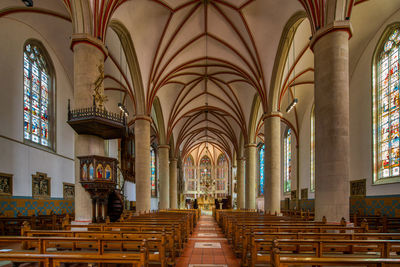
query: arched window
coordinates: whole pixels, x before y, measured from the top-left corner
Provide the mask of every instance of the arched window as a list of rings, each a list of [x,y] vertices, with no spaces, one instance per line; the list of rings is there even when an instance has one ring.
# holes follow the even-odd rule
[[[152,146],[151,148],[150,153],[150,158],[151,178],[151,196],[153,197],[157,197],[157,185],[156,166],[156,155],[155,150]]]
[[[392,28],[385,39],[383,44],[378,52],[376,60],[376,68],[375,93],[374,102],[375,114],[374,123],[375,163],[374,182],[383,182],[383,179],[389,180],[400,175],[399,162],[399,110],[400,106],[399,99],[399,50],[400,36],[398,28]]]
[[[259,194],[260,196],[264,195],[264,159],[265,145],[263,144],[260,149],[259,152],[259,171],[260,173],[259,178],[260,176],[259,183]]]
[[[29,141],[46,147],[53,148],[54,133],[53,133],[51,124],[53,111],[52,107],[53,81],[52,67],[46,52],[43,47],[39,42],[31,40],[25,44],[23,55],[24,91],[24,139]]]
[[[201,188],[200,188],[202,192],[208,193],[213,190],[213,185],[211,181],[212,177],[212,166],[210,158],[207,156],[203,156],[200,161],[199,167],[200,169],[200,182]]]
[[[227,166],[227,162],[226,158],[224,154],[222,154],[218,157],[217,162],[217,166],[216,185],[216,190],[219,191],[225,191],[226,189],[227,172],[228,170]]]
[[[286,133],[284,141],[284,192],[290,192],[291,190],[291,180],[292,158],[292,132],[290,128],[289,128]]]
[[[310,125],[310,191],[313,192],[315,191],[315,116],[314,105],[311,112]]]
[[[193,158],[190,154],[189,156],[187,156],[184,162],[184,179],[186,182],[186,191],[197,191],[196,184],[195,166]]]

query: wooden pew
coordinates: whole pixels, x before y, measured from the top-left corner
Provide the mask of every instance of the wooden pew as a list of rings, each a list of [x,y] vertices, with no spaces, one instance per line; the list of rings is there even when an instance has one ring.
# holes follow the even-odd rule
[[[312,257],[322,257],[337,256],[338,253],[357,255],[359,257],[371,258],[371,255],[366,255],[366,252],[372,252],[379,253],[379,258],[390,258],[391,252],[400,253],[400,240],[323,240],[319,239],[315,240],[280,239],[271,241],[256,239],[252,246],[249,266],[255,266],[255,264],[270,262],[270,254],[273,248],[278,248],[280,252],[284,251],[289,256],[301,256],[297,254],[307,254],[302,256]]]
[[[140,255],[136,254],[129,254],[124,256],[111,254],[98,255],[82,254],[51,254],[11,253],[0,253],[0,260],[4,261],[9,260],[13,262],[23,262],[42,263],[46,267],[59,267],[63,263],[95,263],[99,264],[106,263],[114,263],[129,264],[133,267],[147,267],[148,264],[145,258],[146,252],[147,251],[143,250]]]
[[[108,231],[79,231],[39,230],[24,230],[24,237],[31,238],[40,238],[44,239],[49,238],[83,238],[95,240],[107,239],[108,240],[145,240],[145,239],[150,241],[155,240],[161,240],[162,247],[152,247],[153,242],[150,242],[149,251],[157,251],[161,254],[166,256],[169,263],[174,263],[177,255],[176,250],[174,236],[172,232],[162,231],[164,232],[130,232]],[[90,246],[95,246],[90,242],[86,243],[83,243],[76,245],[71,244],[69,248],[66,243],[59,244],[58,248],[65,247],[75,250],[76,249],[81,249],[90,248]],[[105,244],[109,248],[117,248],[126,249],[124,246],[124,242],[118,242],[110,241],[110,244]],[[30,242],[25,242],[25,248],[27,249],[36,247]]]
[[[83,260],[77,262],[92,262],[87,260],[97,257],[103,261],[93,261],[100,263],[131,263],[128,261],[111,261],[120,258],[128,258],[133,262],[140,262],[140,266],[147,265],[149,261],[155,261],[160,262],[161,266],[166,266],[165,251],[161,250],[161,240],[155,239],[150,240],[134,239],[100,239],[71,237],[0,237],[0,243],[3,249],[8,247],[10,243],[13,243],[14,250],[9,252],[0,252],[0,258],[17,261],[24,261],[19,258],[30,254],[30,258],[37,259],[42,255],[49,258],[57,258],[61,264],[65,258],[59,257],[62,249],[62,255]],[[15,252],[15,242],[21,242],[21,249]],[[29,243],[33,248],[24,248],[25,243]],[[154,248],[160,249],[159,253],[154,253]],[[108,258],[110,254],[112,257]]]
[[[144,223],[140,224],[118,224],[108,225],[104,224],[76,225],[65,225],[65,231],[72,231],[69,229],[81,229],[84,231],[89,230],[87,231],[100,232],[110,232],[115,233],[119,231],[122,232],[131,232],[135,233],[156,232],[161,233],[165,230],[166,232],[171,234],[174,239],[175,248],[177,255],[181,253],[184,247],[185,239],[180,230],[173,225],[150,225]]]
[[[400,218],[398,217],[391,217],[384,215],[361,215],[357,213],[353,214],[351,214],[350,218],[354,225],[359,225],[364,222],[368,223],[370,229],[376,230],[382,232],[399,232],[400,230]]]
[[[20,216],[14,217],[0,217],[0,235],[4,236],[7,235],[19,235],[24,222],[28,221],[33,229],[49,229],[47,230],[53,229],[53,230],[57,229],[61,229],[62,221],[66,218],[70,219],[73,216],[66,214],[53,214],[47,215]]]
[[[400,266],[400,259],[388,258],[373,258],[335,257],[318,257],[286,256],[281,256],[279,248],[274,248],[271,253],[271,266],[276,267],[287,267],[293,265],[299,265],[322,266],[327,266],[331,265],[336,266],[340,265],[345,266],[394,266],[392,265]]]

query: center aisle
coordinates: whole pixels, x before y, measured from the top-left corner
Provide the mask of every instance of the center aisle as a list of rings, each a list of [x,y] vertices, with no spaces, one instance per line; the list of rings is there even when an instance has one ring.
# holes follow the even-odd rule
[[[181,256],[177,260],[177,267],[184,267],[188,266],[191,267],[203,266],[212,267],[212,266],[219,267],[240,267],[240,260],[236,258],[231,248],[215,220],[212,216],[202,215],[195,229],[193,234],[189,239]]]

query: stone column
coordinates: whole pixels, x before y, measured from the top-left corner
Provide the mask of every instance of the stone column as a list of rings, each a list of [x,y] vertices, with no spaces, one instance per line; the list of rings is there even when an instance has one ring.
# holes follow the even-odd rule
[[[105,57],[107,52],[103,44],[96,39],[88,35],[81,34],[72,36],[72,47],[74,54],[74,98],[73,109],[88,108],[93,106],[93,96],[94,83],[100,74],[98,68],[100,64],[104,64]],[[104,140],[100,137],[89,135],[75,135],[75,220],[82,222],[92,221],[93,217],[93,203],[89,193],[80,185],[80,162],[77,156],[97,155],[104,156]]]
[[[314,53],[315,77],[315,146],[316,150],[315,163],[315,175],[316,179],[315,200],[315,219],[320,220],[324,216],[330,221],[339,222],[343,216],[347,221],[349,214],[349,40],[350,25],[348,21],[343,23],[348,25],[342,29],[335,27],[321,29],[314,36],[311,43]]]
[[[256,207],[256,173],[256,155],[257,149],[256,144],[252,143],[250,143],[245,145],[246,161],[246,200],[245,207],[248,209],[255,209]]]
[[[178,203],[177,181],[177,159],[175,158],[170,158],[170,162],[169,169],[170,173],[169,180],[170,178],[169,188],[170,208],[175,209],[179,208],[178,207]]]
[[[160,193],[160,209],[168,209],[170,206],[170,199],[169,192],[170,188],[169,167],[169,145],[159,145],[158,147],[159,167],[159,171]]]
[[[244,209],[245,207],[245,191],[246,193],[245,186],[245,158],[242,157],[237,159],[237,203],[238,209]]]
[[[134,127],[135,137],[135,169],[136,191],[136,212],[140,212],[149,211],[151,207],[151,191],[150,168],[150,124],[151,118],[147,116],[136,116],[135,121]]]
[[[275,212],[280,213],[281,182],[281,125],[280,121],[281,113],[275,112],[265,116],[264,123],[265,148],[264,159],[265,164],[264,173],[264,209],[266,213],[271,212],[273,215]]]

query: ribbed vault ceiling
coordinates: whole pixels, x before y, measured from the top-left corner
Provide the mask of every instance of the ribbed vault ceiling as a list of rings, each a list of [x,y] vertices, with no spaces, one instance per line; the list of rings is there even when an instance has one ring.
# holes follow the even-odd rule
[[[230,157],[237,148],[241,133],[245,140],[249,140],[249,121],[253,100],[256,93],[262,97],[262,106],[267,104],[269,78],[281,32],[290,15],[302,8],[297,1],[291,1],[285,4],[288,9],[279,9],[279,1],[217,0],[190,0],[186,1],[176,0],[139,0],[132,2],[126,2],[116,13],[115,17],[122,21],[129,29],[137,51],[146,92],[146,106],[148,114],[156,96],[160,99],[166,132],[166,141],[173,136],[176,148],[186,154],[201,143],[207,142],[226,152]],[[138,24],[147,26],[142,29]]]

